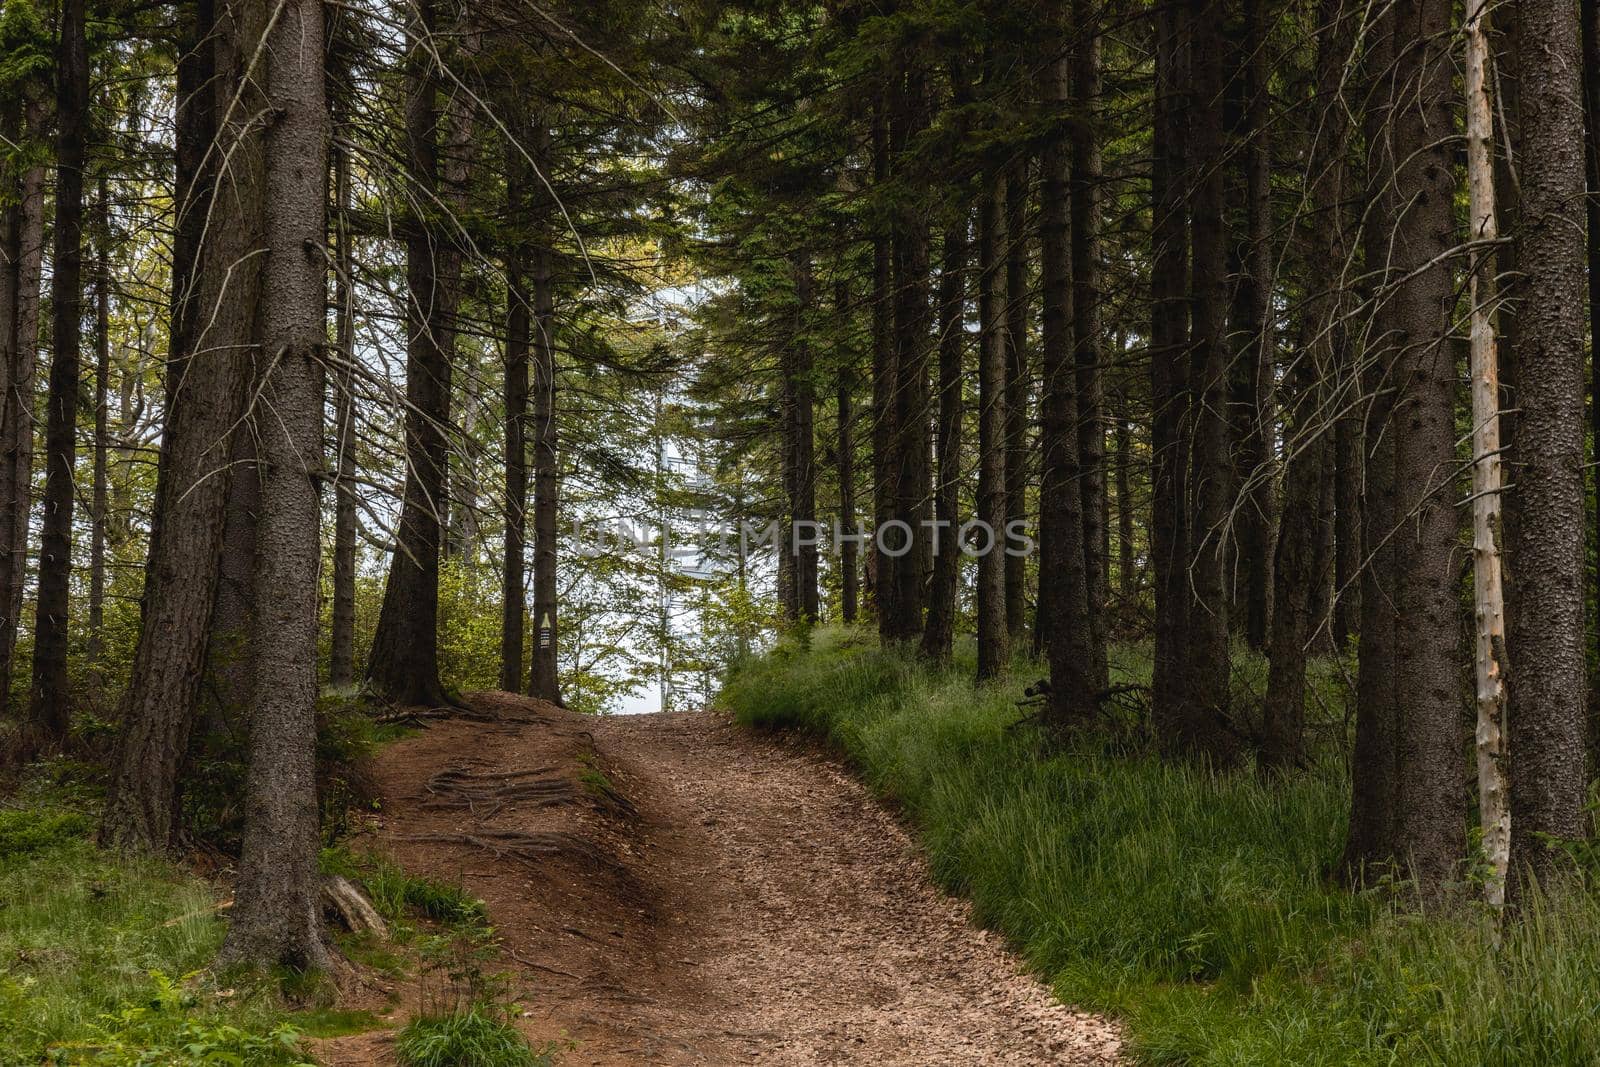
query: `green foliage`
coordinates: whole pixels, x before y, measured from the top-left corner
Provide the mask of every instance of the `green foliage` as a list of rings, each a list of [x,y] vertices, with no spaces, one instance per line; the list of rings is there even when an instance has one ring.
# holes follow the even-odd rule
[[[58,1063],[115,1065],[288,1064],[304,1060],[272,989],[256,985],[223,988],[201,974],[220,946],[223,930],[212,888],[162,860],[119,857],[99,850],[82,836],[91,821],[89,812],[31,809],[0,814],[9,837],[26,839],[26,849],[8,851],[0,864],[0,1067]],[[45,830],[26,834],[29,822]]]
[[[397,1036],[395,1047],[399,1062],[406,1067],[541,1067],[553,1063],[553,1049],[534,1049],[522,1034],[500,1013],[479,1005],[448,1014],[419,1016],[405,1026]]]
[[[501,600],[500,579],[496,571],[489,567],[465,565],[456,559],[441,563],[439,585],[439,656],[441,676],[447,684],[463,692],[499,689],[501,617],[498,608]]]
[[[45,813],[29,810],[0,811],[0,859],[8,859],[85,835],[89,829],[88,817],[79,812],[59,812]]]
[[[52,49],[51,36],[44,23],[35,4],[27,0],[9,0],[0,9],[0,92],[9,96],[21,88],[32,86],[36,89],[47,84],[52,64]],[[13,100],[11,106],[20,106]]]
[[[1013,729],[1026,670],[1007,683],[973,690],[969,662],[944,673],[878,647],[862,634],[823,629],[806,652],[785,646],[734,671],[723,698],[745,724],[802,729],[827,738],[847,753],[877,790],[895,799],[921,827],[934,872],[941,884],[972,899],[980,921],[1003,932],[1067,1002],[1125,1015],[1134,1052],[1150,1062],[1196,1064],[1589,1064],[1600,1041],[1594,974],[1600,973],[1600,899],[1571,886],[1539,894],[1497,947],[1489,919],[1472,909],[1420,917],[1390,890],[1351,893],[1327,881],[1342,846],[1347,817],[1347,779],[1340,763],[1329,759],[1286,781],[1266,785],[1247,773],[1213,775],[1140,756],[1111,756],[1099,738],[1085,737],[1063,749],[1044,751],[1036,731]],[[1114,681],[1142,681],[1149,657],[1138,647],[1114,650]],[[1337,701],[1325,672],[1318,700]]]

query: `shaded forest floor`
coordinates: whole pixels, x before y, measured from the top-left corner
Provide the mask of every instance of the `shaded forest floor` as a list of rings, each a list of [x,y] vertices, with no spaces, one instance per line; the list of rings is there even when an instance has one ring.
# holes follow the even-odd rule
[[[560,1062],[589,1064],[856,1063],[1105,1063],[1115,1059],[1120,1039],[1110,1023],[1060,1007],[1046,987],[1023,973],[996,936],[972,926],[964,904],[936,892],[911,836],[836,764],[804,744],[749,732],[710,712],[595,719],[504,694],[482,694],[472,704],[500,721],[445,721],[381,751],[374,766],[382,811],[350,844],[385,853],[411,874],[459,884],[486,903],[499,943],[490,967],[510,975],[509,993],[524,1004],[521,1024],[532,1039],[576,1043]],[[392,1063],[392,1031],[379,1031],[322,1042],[315,1052],[325,1064],[346,1065]],[[421,987],[406,994],[424,1001],[433,993]]]

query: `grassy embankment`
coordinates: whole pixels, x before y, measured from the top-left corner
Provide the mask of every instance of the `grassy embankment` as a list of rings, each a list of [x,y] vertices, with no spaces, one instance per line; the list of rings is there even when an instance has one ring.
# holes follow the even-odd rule
[[[371,1013],[335,1010],[329,982],[290,973],[261,976],[219,974],[209,969],[225,933],[224,886],[207,881],[165,858],[125,858],[97,848],[91,839],[100,801],[95,768],[60,760],[30,768],[17,790],[0,800],[0,1067],[32,1067],[44,1063],[131,1067],[237,1063],[260,1067],[308,1063],[305,1040],[391,1025]],[[415,1015],[397,1035],[397,1052],[410,1067],[538,1067],[552,1063],[553,1049],[533,1049],[510,1023],[509,987],[492,970],[494,933],[482,904],[453,886],[413,877],[382,858],[335,848],[324,851],[323,868],[360,882],[389,925],[389,939],[341,935],[340,950],[359,966],[416,989]],[[324,725],[324,792],[342,795],[338,773],[388,737],[337,719]],[[329,823],[344,826],[342,810]]]
[[[1008,728],[1022,715],[1015,703],[1041,668],[1020,660],[1010,681],[974,691],[970,660],[944,673],[879,649],[868,635],[823,629],[804,650],[790,645],[740,666],[727,681],[722,700],[747,725],[800,729],[828,740],[917,824],[940,884],[973,900],[979,921],[1002,932],[1065,1001],[1124,1018],[1134,1055],[1147,1062],[1227,1065],[1346,1064],[1556,1065],[1600,1063],[1600,899],[1577,886],[1534,903],[1496,949],[1492,925],[1474,909],[1422,919],[1403,906],[1403,886],[1355,894],[1328,881],[1343,844],[1347,807],[1346,771],[1332,758],[1279,784],[1263,784],[1248,772],[1214,775],[1140,756],[1127,731],[1096,733],[1052,754],[1041,749],[1037,730]],[[1116,648],[1113,681],[1149,681],[1148,649]],[[1325,670],[1313,683],[1335,722],[1343,702],[1336,671]],[[1240,675],[1259,674],[1259,664],[1246,661]]]

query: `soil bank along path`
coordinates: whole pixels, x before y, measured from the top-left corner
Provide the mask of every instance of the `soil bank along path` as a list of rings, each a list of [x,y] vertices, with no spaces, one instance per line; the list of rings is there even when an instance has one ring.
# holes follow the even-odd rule
[[[382,751],[375,768],[383,815],[362,835],[412,873],[459,882],[487,903],[513,990],[527,1008],[521,1023],[532,1038],[575,1042],[562,1064],[1105,1064],[1117,1061],[1118,1033],[1107,1021],[1065,1008],[1007,952],[999,937],[973,926],[966,904],[937,892],[911,835],[847,772],[803,741],[743,730],[715,711],[594,718],[506,694],[480,694],[470,701],[487,721],[447,720]],[[338,1066],[392,1062],[391,1034],[378,1032],[328,1043],[317,1053]]]

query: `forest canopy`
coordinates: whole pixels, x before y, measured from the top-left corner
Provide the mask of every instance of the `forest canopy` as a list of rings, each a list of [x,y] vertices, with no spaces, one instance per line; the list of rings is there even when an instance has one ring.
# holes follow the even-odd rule
[[[220,847],[237,871],[222,961],[316,969],[334,965],[318,902],[330,799],[322,759],[333,704],[377,722],[474,715],[472,692],[501,689],[585,713],[702,707],[755,658],[836,623],[929,670],[968,663],[980,695],[1016,678],[1032,682],[1014,723],[1047,753],[1088,743],[1272,790],[1340,768],[1342,852],[1325,873],[1352,891],[1396,880],[1426,909],[1478,898],[1509,923],[1532,886],[1571,876],[1588,855],[1600,552],[1600,6],[1592,1],[914,0],[460,3],[449,0],[0,0],[0,762],[11,776],[65,755],[91,768],[100,845],[133,856]]]

